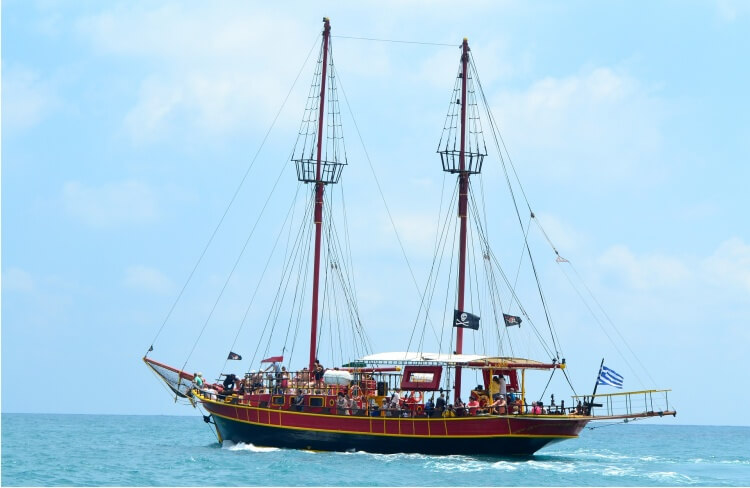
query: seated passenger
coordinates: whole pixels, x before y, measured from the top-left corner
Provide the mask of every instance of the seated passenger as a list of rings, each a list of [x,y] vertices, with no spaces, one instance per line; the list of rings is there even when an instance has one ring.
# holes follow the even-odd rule
[[[442,415],[445,418],[451,418],[456,417],[456,413],[454,407],[455,406],[448,404]]]
[[[543,412],[543,410],[541,402],[535,402],[532,409],[532,414],[537,415],[541,415]]]
[[[498,394],[496,400],[490,405],[492,413],[496,414],[503,415],[507,413],[507,406],[505,398],[501,395]]]
[[[477,397],[472,396],[470,399],[469,403],[467,404],[468,410],[469,415],[474,416],[477,414],[477,411],[479,407],[479,403],[476,398]]]

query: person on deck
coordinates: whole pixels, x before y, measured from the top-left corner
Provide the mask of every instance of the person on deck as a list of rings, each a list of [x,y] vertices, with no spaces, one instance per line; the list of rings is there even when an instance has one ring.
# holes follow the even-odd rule
[[[490,397],[493,401],[496,400],[496,395],[500,394],[500,380],[498,375],[493,376],[488,388],[489,390]]]
[[[475,396],[471,396],[470,399],[469,403],[467,404],[468,410],[469,415],[474,416],[477,414],[477,411],[479,407],[479,403],[476,398]]]
[[[506,400],[504,396],[498,394],[497,399],[490,405],[492,413],[500,415],[503,415],[507,413],[507,405]]]
[[[202,372],[198,372],[196,373],[195,373],[193,381],[198,388],[200,389],[205,385],[205,381],[202,376]]]
[[[456,413],[454,408],[453,405],[448,404],[446,408],[442,415],[443,418],[451,418],[456,417]]]
[[[336,404],[337,406],[337,413],[340,415],[349,415],[347,398],[345,397],[343,392],[339,392]]]
[[[443,415],[441,414],[445,411],[446,403],[444,393],[441,392],[435,404],[435,410],[437,411],[438,415]]]
[[[222,384],[224,391],[227,395],[231,394],[235,387],[236,379],[236,375],[232,374],[228,374]]]
[[[500,393],[503,397],[507,395],[507,384],[504,375],[499,375],[499,379]]]
[[[295,398],[292,399],[292,406],[296,411],[300,412],[304,409],[303,408],[304,397],[301,389],[297,389]]]
[[[433,399],[435,397],[431,397],[426,401],[424,409],[425,414],[428,418],[432,417],[435,411],[435,407]]]
[[[322,385],[324,373],[324,368],[320,362],[316,358],[314,365],[314,371],[313,371],[315,382],[315,387],[321,387]]]
[[[454,409],[455,407],[455,412],[457,416],[464,416],[466,413],[466,406],[464,402],[462,401],[460,397],[455,401]]]

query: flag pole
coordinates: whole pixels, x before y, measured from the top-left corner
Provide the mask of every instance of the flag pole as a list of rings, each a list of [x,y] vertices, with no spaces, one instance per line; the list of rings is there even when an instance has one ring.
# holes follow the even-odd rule
[[[603,370],[604,357],[601,362],[599,371],[596,379],[595,384],[592,395],[588,403],[589,416],[591,414],[591,410],[593,407],[594,398],[596,393],[599,381],[600,376],[601,378],[602,368]]]

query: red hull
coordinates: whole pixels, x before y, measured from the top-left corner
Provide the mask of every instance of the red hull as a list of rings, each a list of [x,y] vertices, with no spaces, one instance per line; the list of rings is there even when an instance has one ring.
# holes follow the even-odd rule
[[[202,404],[212,415],[221,439],[267,446],[302,448],[318,450],[361,450],[371,452],[467,453],[474,454],[529,455],[549,443],[576,437],[591,418],[585,417],[547,415],[543,416],[518,415],[444,418],[394,418],[305,413],[269,408],[262,408],[202,399]]]

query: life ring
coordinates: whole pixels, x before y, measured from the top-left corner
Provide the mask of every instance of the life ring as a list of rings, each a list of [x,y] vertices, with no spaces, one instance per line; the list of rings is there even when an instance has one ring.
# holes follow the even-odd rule
[[[423,412],[423,408],[422,405],[418,405],[416,408],[416,412],[417,414],[421,414]]]
[[[359,385],[355,385],[351,388],[350,393],[352,399],[356,400],[360,400],[362,395],[362,390]]]
[[[412,391],[411,394],[411,398],[414,399],[416,403],[422,403],[423,397],[423,395],[421,391]]]
[[[329,401],[329,406],[333,407],[335,405],[335,401],[332,399],[330,400]]]

